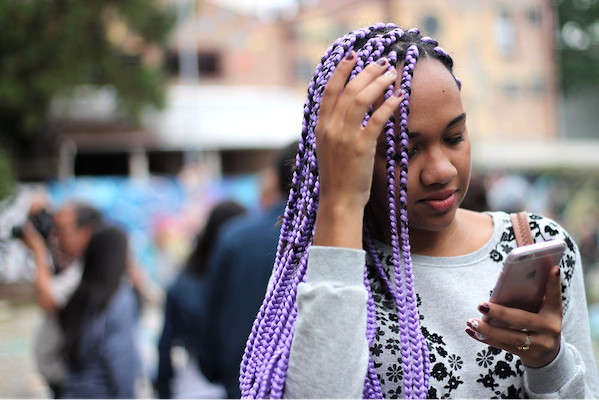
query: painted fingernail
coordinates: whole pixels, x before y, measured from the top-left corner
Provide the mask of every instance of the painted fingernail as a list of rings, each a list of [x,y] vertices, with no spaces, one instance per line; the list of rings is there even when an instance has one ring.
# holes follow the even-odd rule
[[[400,98],[404,96],[404,91],[403,89],[399,89],[395,91],[393,95],[396,97]]]
[[[397,76],[397,72],[395,68],[390,68],[392,69],[387,70],[384,75],[387,77],[392,78],[396,78]]]
[[[561,273],[561,268],[557,268],[556,272],[555,273],[556,276],[559,277]]]
[[[376,62],[377,65],[382,66],[386,66],[388,62],[389,61],[385,58],[379,58]]]
[[[470,319],[467,321],[467,325],[474,330],[478,330],[477,329],[479,325],[478,321],[474,319]]]
[[[490,307],[487,303],[483,303],[479,305],[478,308],[479,311],[484,314],[488,313],[490,311]]]
[[[466,329],[465,331],[470,337],[471,335],[471,337],[476,339],[475,333],[476,334],[473,330],[469,329]]]
[[[345,59],[349,61],[354,59],[356,55],[355,51],[351,50],[350,52],[346,54]]]

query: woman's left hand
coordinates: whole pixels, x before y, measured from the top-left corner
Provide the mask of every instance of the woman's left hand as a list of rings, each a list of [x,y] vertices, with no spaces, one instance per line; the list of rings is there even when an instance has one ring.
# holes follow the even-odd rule
[[[559,266],[554,266],[552,270],[546,287],[544,304],[538,313],[533,313],[514,308],[505,307],[498,304],[487,302],[480,304],[478,310],[488,317],[501,322],[513,328],[498,327],[479,319],[468,319],[466,332],[475,339],[494,347],[503,349],[519,356],[524,365],[536,368],[546,366],[554,360],[560,349],[563,308],[561,294],[561,283]],[[482,335],[484,340],[478,339],[477,334]]]

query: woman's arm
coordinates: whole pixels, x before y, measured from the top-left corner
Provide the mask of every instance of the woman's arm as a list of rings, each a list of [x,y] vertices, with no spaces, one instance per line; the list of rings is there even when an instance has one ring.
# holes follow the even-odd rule
[[[599,398],[599,379],[593,354],[582,267],[580,255],[576,247],[574,271],[567,290],[568,306],[563,318],[560,352],[554,361],[545,367],[541,368],[531,368],[525,367],[525,388],[530,397],[589,398]]]
[[[368,364],[369,351],[366,336],[366,327],[367,315],[366,311],[367,295],[363,280],[364,274],[365,254],[363,250],[357,250],[328,247],[312,246],[310,250],[306,282],[298,286],[298,314],[291,350],[285,388],[285,398],[361,398]]]

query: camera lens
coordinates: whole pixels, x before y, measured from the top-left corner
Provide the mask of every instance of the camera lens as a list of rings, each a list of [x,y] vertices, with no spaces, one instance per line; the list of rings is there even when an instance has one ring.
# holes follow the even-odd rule
[[[14,226],[11,231],[12,237],[19,239],[21,239],[23,236],[23,230],[22,226]]]

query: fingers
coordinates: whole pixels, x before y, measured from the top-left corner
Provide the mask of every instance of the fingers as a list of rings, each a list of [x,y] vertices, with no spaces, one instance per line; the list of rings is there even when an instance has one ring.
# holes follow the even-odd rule
[[[346,85],[350,73],[355,65],[356,61],[354,52],[350,52],[339,64],[329,80],[324,91],[319,113],[319,131],[343,131],[344,135],[352,132],[357,135],[361,130],[361,125],[366,113],[375,101],[382,98],[385,90],[396,81],[397,75],[395,68],[389,69],[387,58],[382,58],[369,65]],[[389,118],[401,99],[401,92],[387,100],[391,103],[386,105],[377,113],[373,113],[373,127],[366,132],[378,135],[384,124]],[[349,133],[345,127],[350,127]]]
[[[397,71],[393,68],[388,70],[388,62],[384,57],[375,63],[368,66],[349,83],[345,87],[343,94],[338,103],[339,114],[348,126],[355,126],[362,123],[365,115],[374,102],[382,97],[386,89],[396,81],[397,77]],[[372,129],[378,134],[384,124],[388,119],[399,102],[392,98],[390,99],[393,106],[390,114],[387,109],[372,121],[374,125]],[[381,114],[385,114],[386,118],[383,119]]]
[[[33,250],[37,247],[44,246],[43,239],[37,230],[30,221],[26,221],[23,225],[23,240],[27,247]]]
[[[472,319],[467,322],[468,327],[465,332],[476,340],[496,348],[500,348],[519,356],[524,365],[537,368],[547,365],[554,360],[558,353],[560,348],[560,333],[549,332],[545,331],[537,332],[505,328],[495,327],[480,320]]]
[[[509,327],[513,330],[519,331],[526,330],[533,332],[547,332],[553,334],[559,334],[561,331],[561,319],[562,315],[561,298],[559,296],[558,302],[552,306],[546,303],[542,310],[538,313],[533,313],[514,308],[505,307],[498,304],[490,303],[482,303],[489,306],[489,310],[485,314],[486,318],[494,321],[492,324],[487,322],[483,319],[477,331],[486,336],[492,336],[497,327]]]
[[[550,272],[549,277],[546,288],[545,303],[541,310],[541,313],[550,312],[557,312],[562,315],[563,309],[562,299],[561,292],[561,288],[560,269],[558,265],[555,265]]]
[[[395,91],[393,95],[382,104],[372,115],[365,129],[365,134],[370,137],[376,140],[385,125],[391,116],[397,109],[404,96],[404,91],[400,89]]]
[[[527,341],[527,332],[521,330],[498,327],[489,324],[484,321],[476,319],[471,319],[466,322],[469,328],[465,331],[475,339],[488,344],[494,347],[503,348],[513,353],[516,352],[518,346],[522,346]]]
[[[324,90],[319,113],[319,118],[328,118],[334,109],[341,93],[342,92],[348,77],[354,66],[357,60],[356,53],[352,49],[339,63],[336,69],[329,79]]]

